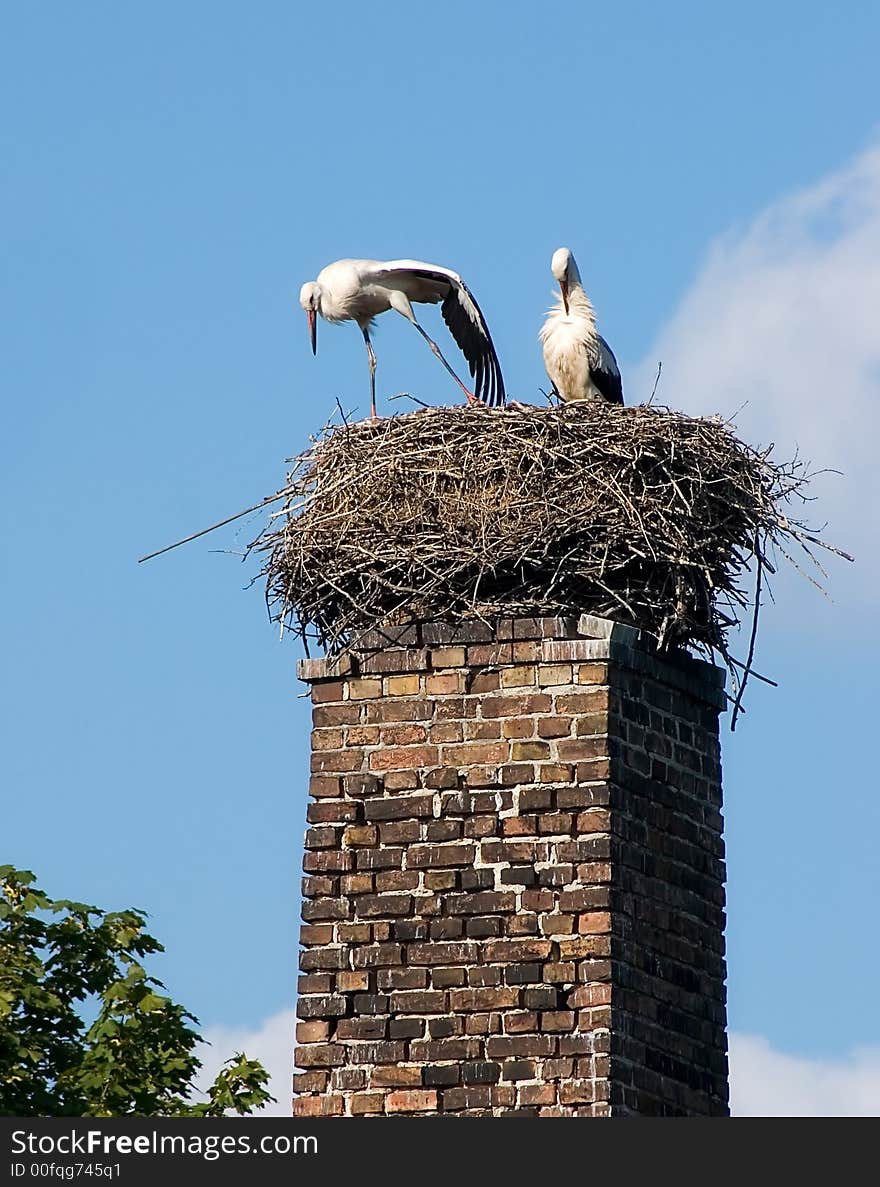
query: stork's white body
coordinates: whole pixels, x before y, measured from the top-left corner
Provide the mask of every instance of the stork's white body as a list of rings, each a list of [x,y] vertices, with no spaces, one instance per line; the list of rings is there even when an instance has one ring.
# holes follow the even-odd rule
[[[559,306],[551,309],[542,331],[543,355],[546,372],[564,402],[579,400],[604,398],[592,379],[591,362],[597,351],[597,337],[591,312],[577,311],[570,305],[568,315],[564,311],[560,297]]]
[[[620,373],[612,351],[597,330],[594,309],[583,288],[575,261],[568,249],[560,249],[554,254],[552,268],[560,284],[560,290],[540,332],[546,372],[563,402],[594,399],[610,403],[623,403]]]
[[[372,413],[375,417],[375,355],[369,338],[373,318],[393,308],[412,323],[471,402],[478,398],[489,404],[504,404],[505,394],[500,367],[488,327],[476,301],[458,274],[443,267],[408,259],[383,262],[366,259],[340,259],[322,269],[315,281],[303,285],[299,301],[308,314],[313,350],[316,346],[316,314],[333,323],[351,320],[359,325],[365,340],[370,368]],[[443,318],[466,359],[475,382],[476,397],[463,385],[434,342],[417,322],[412,303],[442,303]]]
[[[341,259],[323,268],[316,280],[323,293],[320,310],[322,317],[331,322],[353,320],[363,327],[380,314],[405,303],[439,303],[445,294],[438,286],[420,278],[411,270],[418,267],[427,268],[414,261],[393,261],[387,264],[380,261],[361,259]]]

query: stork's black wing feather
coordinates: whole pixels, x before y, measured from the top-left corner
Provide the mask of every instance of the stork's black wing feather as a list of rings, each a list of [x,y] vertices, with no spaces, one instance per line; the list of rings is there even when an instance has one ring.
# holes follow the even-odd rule
[[[448,269],[412,260],[400,260],[379,265],[376,274],[377,278],[392,278],[411,277],[418,281],[427,282],[435,300],[442,298],[441,312],[447,326],[467,361],[477,397],[490,405],[502,405],[505,401],[505,390],[500,365],[487,323],[475,299],[458,274]],[[411,299],[426,300],[426,296],[416,296],[410,293]]]
[[[607,402],[623,405],[624,401],[621,376],[617,362],[613,352],[607,342],[601,335],[597,335],[597,347],[595,360],[591,360],[591,377],[594,384]]]
[[[501,405],[505,403],[505,390],[500,365],[486,321],[475,299],[462,280],[450,283],[450,289],[443,301],[441,309],[443,317],[451,333],[468,362],[471,376],[475,379],[475,395],[490,406]]]

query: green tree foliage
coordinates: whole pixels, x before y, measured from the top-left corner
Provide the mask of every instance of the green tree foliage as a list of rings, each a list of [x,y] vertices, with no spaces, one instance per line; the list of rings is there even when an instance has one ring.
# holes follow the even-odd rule
[[[34,874],[7,865],[0,870],[0,1116],[144,1116],[217,1117],[228,1113],[247,1114],[273,1099],[265,1088],[269,1076],[260,1064],[238,1053],[222,1067],[204,1102],[193,1103],[193,1081],[202,1064],[195,1052],[202,1039],[194,1028],[199,1020],[161,992],[165,986],[145,972],[141,959],[164,949],[145,929],[146,917],[140,910],[106,913],[82,903],[51,899],[34,884]],[[83,1015],[95,1017],[90,1026]]]

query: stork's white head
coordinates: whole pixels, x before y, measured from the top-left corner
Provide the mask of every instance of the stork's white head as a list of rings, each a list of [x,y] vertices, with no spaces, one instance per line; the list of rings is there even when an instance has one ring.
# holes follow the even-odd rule
[[[561,284],[568,281],[568,276],[570,267],[573,262],[573,257],[571,251],[565,247],[561,247],[554,252],[551,262],[551,270],[553,275],[557,282]]]
[[[317,336],[317,316],[321,309],[322,289],[315,281],[305,283],[302,287],[300,293],[300,304],[307,314],[310,338],[313,354],[316,354]]]
[[[575,260],[570,250],[564,246],[554,252],[551,262],[551,270],[560,287],[560,291],[566,316],[569,312],[569,290],[580,283],[580,277]]]

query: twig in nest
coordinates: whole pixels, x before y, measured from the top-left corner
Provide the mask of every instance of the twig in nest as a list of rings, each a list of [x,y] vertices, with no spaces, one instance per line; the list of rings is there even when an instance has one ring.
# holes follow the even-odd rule
[[[289,495],[289,491],[285,489],[272,496],[266,497],[256,504],[224,519],[210,526],[200,530],[182,539],[138,559],[138,563],[142,563],[177,548],[198,538],[260,509]]]
[[[732,708],[730,730],[734,731],[748,679],[752,671],[751,667],[754,656],[760,607],[763,561],[760,540],[756,532],[754,544],[754,554],[756,562],[756,580],[752,623],[748,653],[743,671],[743,676]]]
[[[651,394],[647,403],[648,407],[652,405],[658,388],[662,370],[662,359],[658,363],[657,371]]]

